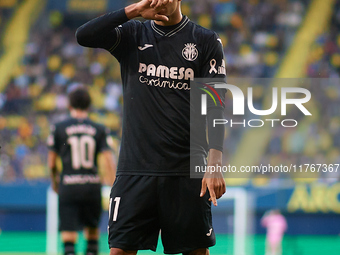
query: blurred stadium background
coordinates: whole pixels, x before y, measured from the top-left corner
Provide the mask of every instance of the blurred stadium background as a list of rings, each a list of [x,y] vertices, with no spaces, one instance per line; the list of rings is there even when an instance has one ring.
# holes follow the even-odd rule
[[[45,142],[49,132],[49,125],[67,116],[66,90],[73,84],[80,83],[89,85],[93,103],[91,118],[110,127],[115,141],[115,150],[118,151],[121,129],[122,92],[119,64],[105,51],[80,47],[75,40],[75,29],[86,21],[105,12],[121,8],[134,1],[116,0],[0,0],[0,207],[0,255],[46,254],[47,244],[47,192],[49,185],[49,174],[46,163],[47,149]],[[330,0],[183,0],[183,12],[202,26],[215,30],[221,37],[227,62],[228,77],[277,78],[339,78],[340,64],[340,1]],[[210,250],[212,254],[259,255],[265,254],[265,230],[260,223],[260,219],[267,210],[278,208],[288,221],[288,229],[283,241],[283,254],[301,255],[320,254],[335,255],[340,253],[340,181],[338,173],[328,173],[324,176],[316,175],[311,178],[289,179],[274,175],[257,178],[227,179],[228,189],[237,191],[234,200],[221,200],[218,207],[214,209],[214,224],[218,245]],[[262,141],[248,139],[254,136],[248,128],[234,128],[226,130],[226,161],[237,164],[240,160],[256,164],[263,163],[279,164],[284,159],[302,159],[302,163],[312,159],[320,163],[340,163],[340,84],[336,83],[319,88],[310,87],[313,96],[312,105],[316,114],[294,129],[277,129],[273,132],[256,136]],[[103,216],[101,246],[102,254],[108,254],[105,211]],[[253,85],[257,104],[262,105],[265,97],[265,87]],[[236,247],[235,233],[240,233],[242,247]],[[241,225],[237,223],[241,214],[245,219]],[[250,146],[256,152],[248,158]],[[83,250],[84,244],[80,238],[79,251]],[[160,246],[156,253],[163,253]]]

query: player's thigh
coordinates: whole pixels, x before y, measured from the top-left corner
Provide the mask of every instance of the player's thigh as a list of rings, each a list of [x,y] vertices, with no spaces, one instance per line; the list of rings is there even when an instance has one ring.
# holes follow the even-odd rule
[[[191,251],[183,253],[183,255],[209,255],[210,253],[208,248],[201,248]]]
[[[211,202],[208,201],[209,195],[208,191],[204,197],[200,197],[201,183],[201,179],[192,179],[188,177],[162,177],[159,194],[159,199],[161,226],[162,231],[161,234],[165,253],[187,253],[202,248],[207,248],[215,244],[215,236],[212,225]]]
[[[79,217],[82,225],[86,227],[93,228],[95,228],[99,226],[101,214],[102,214],[102,209],[101,196],[100,191],[98,194],[94,194],[93,196],[88,198],[83,201],[79,211]]]
[[[74,202],[71,200],[67,198],[61,197],[59,197],[59,230],[62,231],[75,231],[79,230],[79,207],[78,203]]]
[[[115,248],[111,248],[110,251],[110,255],[136,255],[137,253],[137,251],[121,250],[123,249]]]
[[[148,249],[155,250],[156,248],[159,231],[159,224],[157,208],[157,177],[147,176],[117,176],[111,191],[110,198],[109,225],[109,244],[110,248],[119,248],[125,250],[140,250]]]

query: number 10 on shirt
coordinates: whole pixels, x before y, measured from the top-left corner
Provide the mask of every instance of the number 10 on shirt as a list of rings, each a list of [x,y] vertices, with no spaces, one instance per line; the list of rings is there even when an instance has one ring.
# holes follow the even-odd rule
[[[93,137],[88,135],[84,135],[79,137],[77,136],[70,136],[67,140],[71,147],[72,168],[77,170],[81,168],[92,169],[94,164],[94,155],[95,151],[96,143]]]

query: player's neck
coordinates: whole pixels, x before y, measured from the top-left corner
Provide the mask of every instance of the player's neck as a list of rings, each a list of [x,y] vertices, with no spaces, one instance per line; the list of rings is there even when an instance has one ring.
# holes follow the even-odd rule
[[[86,111],[75,109],[71,109],[70,112],[70,116],[73,118],[80,119],[84,119],[88,117],[88,112]]]
[[[159,21],[155,20],[155,22],[157,25],[164,26],[170,26],[175,25],[181,22],[181,21],[183,17],[182,13],[179,11],[180,12],[176,12],[170,16],[168,16],[169,20],[167,21]]]

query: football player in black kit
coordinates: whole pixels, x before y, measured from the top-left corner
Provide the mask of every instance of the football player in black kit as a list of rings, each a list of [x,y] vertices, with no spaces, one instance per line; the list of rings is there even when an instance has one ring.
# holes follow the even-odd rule
[[[138,250],[155,250],[160,230],[165,254],[181,253],[193,255],[200,254],[209,255],[208,247],[215,245],[215,234],[212,227],[211,210],[211,201],[216,207],[217,201],[226,191],[225,181],[221,172],[207,172],[202,179],[190,178],[190,157],[200,158],[203,165],[209,152],[208,166],[222,165],[224,127],[217,127],[213,130],[208,126],[209,145],[206,138],[206,121],[198,127],[204,139],[190,148],[190,82],[197,78],[218,78],[224,81],[226,76],[223,48],[217,34],[194,23],[181,13],[181,0],[142,0],[123,9],[106,14],[90,21],[78,28],[76,36],[78,42],[81,46],[106,49],[120,62],[123,87],[123,132],[117,170],[117,177],[110,194],[109,237],[110,255],[136,254]],[[208,108],[208,118],[223,118],[223,104]],[[131,20],[138,17],[144,17],[145,22]]]
[[[111,137],[107,128],[88,119],[88,111],[91,101],[90,96],[85,87],[78,87],[69,93],[69,100],[70,118],[52,126],[50,135],[47,142],[50,149],[48,156],[48,163],[51,170],[52,187],[58,193],[59,201],[59,218],[60,222],[59,227],[64,245],[64,255],[76,255],[74,247],[77,239],[77,231],[84,227],[84,232],[87,243],[86,255],[98,255],[99,226],[100,216],[102,211],[101,198],[101,179],[98,172],[97,165],[97,157],[99,153],[103,153],[103,158],[106,162],[106,169],[105,178],[103,182],[108,185],[112,185],[115,177],[115,164],[113,158],[112,152],[109,146]],[[57,156],[59,155],[62,161],[62,171],[60,176],[57,169]]]

